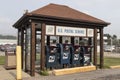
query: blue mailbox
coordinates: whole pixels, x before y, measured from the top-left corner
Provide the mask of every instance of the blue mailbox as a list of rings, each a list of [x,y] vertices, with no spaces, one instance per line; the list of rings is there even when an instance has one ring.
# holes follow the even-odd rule
[[[92,50],[92,46],[84,46],[85,51],[84,58],[85,58],[84,63],[86,65],[90,65],[91,59],[92,53],[91,55]]]
[[[72,66],[79,65],[80,65],[80,58],[81,60],[80,51],[80,46],[76,45],[77,46],[73,46],[72,49],[71,62]]]
[[[53,46],[46,46],[46,68],[55,68],[57,63],[57,54],[58,50],[57,52],[57,47]]]
[[[59,62],[61,65],[62,66],[65,64],[70,65],[71,54],[71,50],[69,49],[71,49],[71,45],[69,44],[58,44],[60,55]]]
[[[85,60],[85,56],[84,58],[85,52],[85,47],[84,46],[80,46],[80,66],[84,66]]]

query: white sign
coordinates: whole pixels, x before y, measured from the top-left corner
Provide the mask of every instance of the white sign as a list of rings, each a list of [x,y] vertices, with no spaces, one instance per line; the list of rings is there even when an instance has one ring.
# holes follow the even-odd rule
[[[93,37],[93,33],[94,35],[93,31],[94,33],[93,29],[87,29],[87,36],[89,37]]]
[[[46,35],[55,35],[55,28],[54,27],[56,26],[50,25],[46,25]]]
[[[64,27],[58,26],[56,26],[56,35],[69,36],[86,36],[86,28],[76,28],[70,27],[66,27],[62,26]]]

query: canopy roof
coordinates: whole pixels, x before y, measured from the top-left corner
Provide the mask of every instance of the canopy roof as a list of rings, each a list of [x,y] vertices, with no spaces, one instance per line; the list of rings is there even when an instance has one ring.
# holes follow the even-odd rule
[[[48,5],[38,9],[26,14],[26,15],[23,16],[31,16],[29,15],[34,16],[39,16],[37,17],[43,16],[50,17],[58,19],[71,20],[83,22],[95,23],[102,24],[106,25],[106,26],[110,24],[111,23],[108,23],[104,21],[89,15],[82,12],[76,10],[64,5],[52,4],[50,4]],[[16,23],[21,22],[19,21],[25,18],[23,17]]]

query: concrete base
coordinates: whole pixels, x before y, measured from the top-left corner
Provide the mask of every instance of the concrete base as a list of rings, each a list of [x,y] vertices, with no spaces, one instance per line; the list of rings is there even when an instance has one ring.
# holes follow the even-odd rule
[[[53,70],[53,74],[57,76],[58,75],[62,75],[75,73],[84,72],[96,70],[96,66],[85,66],[83,67],[68,68],[56,70]]]
[[[120,68],[120,65],[115,65],[117,66],[110,66],[111,69]]]
[[[0,80],[16,80],[16,69],[12,70],[7,70],[2,66],[0,64]],[[27,78],[31,77],[31,76],[23,71],[22,72],[22,78]]]

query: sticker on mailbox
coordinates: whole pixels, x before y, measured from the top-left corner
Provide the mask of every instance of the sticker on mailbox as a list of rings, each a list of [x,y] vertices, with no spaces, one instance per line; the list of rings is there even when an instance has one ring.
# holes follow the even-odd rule
[[[47,62],[54,62],[55,60],[55,56],[49,56],[49,61]]]
[[[63,53],[63,59],[68,59],[68,53]]]
[[[74,54],[74,60],[78,60],[79,58],[79,54]]]

